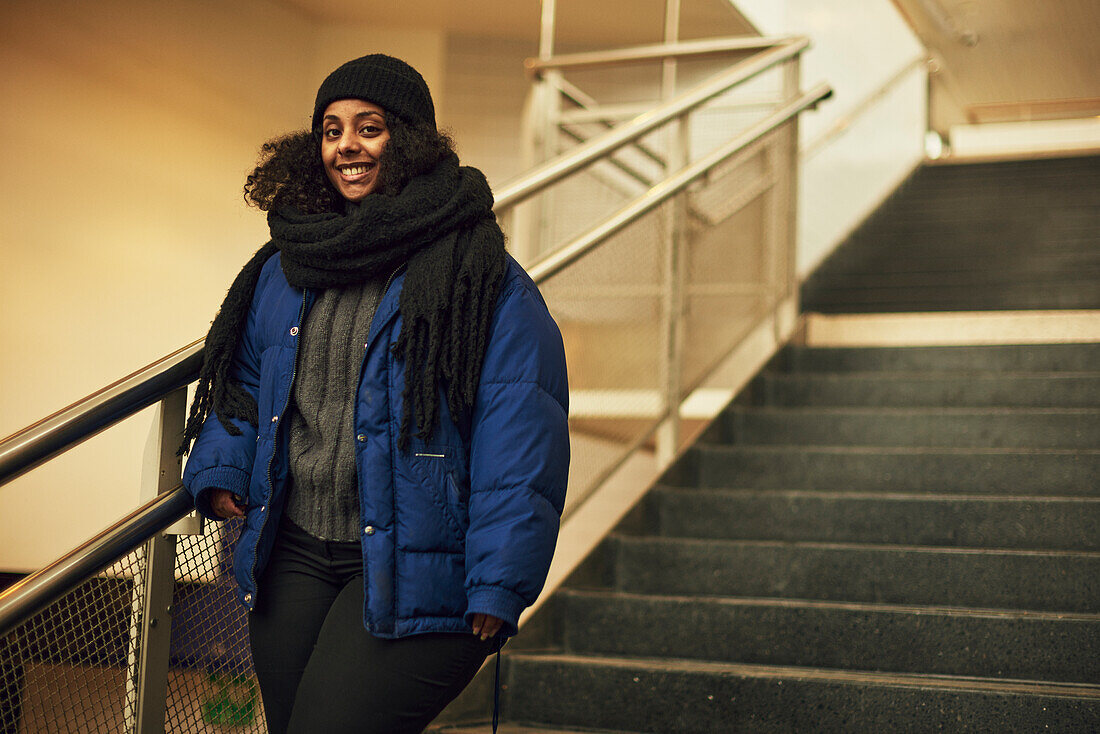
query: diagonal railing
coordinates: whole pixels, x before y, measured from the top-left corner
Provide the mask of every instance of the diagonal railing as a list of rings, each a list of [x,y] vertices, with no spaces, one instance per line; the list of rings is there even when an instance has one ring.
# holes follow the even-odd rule
[[[830,95],[825,84],[803,94],[797,88],[797,58],[807,44],[803,39],[757,39],[725,44],[764,50],[658,106],[544,163],[498,191],[497,216],[607,160],[618,149],[641,141],[660,149],[668,174],[634,199],[553,246],[553,253],[529,269],[563,329],[571,378],[573,455],[567,516],[617,467],[655,440],[666,461],[678,448],[683,400],[753,327],[796,300],[792,249],[798,114]],[[197,377],[203,342],[197,341],[0,442],[0,486],[151,404],[161,402],[154,435],[159,457],[154,499],[57,561],[0,593],[0,729],[71,731],[202,731],[225,724],[264,731],[239,610],[229,592],[230,524],[179,523],[192,509],[179,480],[179,458],[174,454],[183,426],[186,385]],[[740,129],[730,129],[723,144],[701,155],[691,155],[691,121],[725,91],[775,69],[783,99],[767,115]],[[664,60],[658,49],[612,51],[613,64],[635,57]],[[95,702],[73,703],[80,687],[104,691]],[[709,56],[720,51],[717,43],[696,46]],[[560,68],[580,65],[577,58],[557,60]],[[689,49],[673,48],[665,53],[683,55]]]
[[[606,133],[535,168],[510,184],[506,184],[496,195],[496,210],[499,216],[504,214],[512,207],[533,196],[549,186],[670,122],[677,119],[736,86],[784,62],[797,58],[810,44],[805,38],[772,40],[764,50],[671,100],[639,115],[629,122],[611,129]],[[646,53],[629,56],[624,52],[615,52],[616,59],[635,58],[660,58],[647,46]],[[552,62],[533,62],[530,68],[545,68],[554,66]],[[591,63],[588,57],[595,55],[586,53],[585,64]]]
[[[103,388],[0,441],[0,487],[56,456],[80,444],[120,421],[161,400],[163,396],[195,380],[202,363],[202,350],[204,340],[200,339]]]

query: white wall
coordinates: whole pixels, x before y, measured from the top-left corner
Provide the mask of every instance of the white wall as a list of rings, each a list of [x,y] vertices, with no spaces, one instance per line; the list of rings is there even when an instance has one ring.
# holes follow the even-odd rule
[[[902,181],[922,159],[927,105],[924,68],[918,68],[905,75],[902,81],[827,146],[802,162],[799,205],[798,272],[803,278]],[[801,117],[800,142],[805,149],[841,119],[846,117],[924,51],[922,46],[889,0],[734,0],[734,5],[765,35],[809,35],[813,45],[802,57],[802,86],[804,90],[824,80],[834,88],[834,97]]]
[[[1077,119],[956,125],[951,127],[950,138],[953,156],[958,158],[992,156],[1019,156],[1045,153],[1056,154],[1071,154],[1075,151],[1092,151],[1100,149],[1100,118]]]
[[[6,327],[0,359],[0,436],[5,436],[203,335],[234,274],[268,236],[264,214],[244,206],[240,189],[263,140],[308,125],[316,87],[325,73],[349,58],[378,50],[404,57],[420,69],[439,100],[443,98],[445,37],[441,30],[325,24],[264,0],[147,2],[143,0],[8,0],[0,5],[0,217],[0,308]],[[0,488],[0,570],[25,570],[39,567],[132,509],[139,501],[140,460],[151,420],[147,412],[118,426],[56,460]]]
[[[494,188],[522,173],[520,122],[524,105],[531,83],[524,71],[523,59],[537,54],[537,42],[533,40],[508,40],[459,35],[451,35],[447,42],[444,80],[447,96],[443,104],[437,104],[447,126],[455,135],[459,153],[464,162],[481,168]]]

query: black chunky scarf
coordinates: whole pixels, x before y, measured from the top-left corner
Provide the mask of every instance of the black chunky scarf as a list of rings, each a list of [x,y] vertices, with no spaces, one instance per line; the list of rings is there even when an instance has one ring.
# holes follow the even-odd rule
[[[254,255],[235,278],[205,340],[204,361],[179,452],[186,453],[209,415],[214,414],[231,435],[241,434],[231,418],[258,424],[256,400],[228,375],[262,267],[279,250],[283,272],[292,287],[320,289],[350,285],[374,278],[385,278],[407,265],[399,306],[404,325],[392,351],[405,365],[403,408],[398,444],[403,451],[408,448],[414,419],[418,437],[428,441],[438,420],[438,393],[442,385],[454,421],[468,417],[474,401],[495,304],[506,265],[503,236],[492,212],[493,196],[481,171],[461,166],[452,154],[429,172],[412,179],[396,197],[371,194],[346,215],[329,213],[305,215],[289,208],[275,208],[267,214],[272,239]]]

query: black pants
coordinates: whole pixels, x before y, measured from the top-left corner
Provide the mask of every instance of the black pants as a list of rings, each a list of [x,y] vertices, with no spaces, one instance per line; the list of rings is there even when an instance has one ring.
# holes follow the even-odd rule
[[[327,734],[420,732],[467,685],[497,643],[492,639],[483,642],[472,633],[434,633],[395,639],[378,639],[364,629],[362,618],[364,599],[360,544],[320,541],[284,518],[270,561],[260,581],[262,592],[248,622],[253,660],[271,734],[317,732]]]

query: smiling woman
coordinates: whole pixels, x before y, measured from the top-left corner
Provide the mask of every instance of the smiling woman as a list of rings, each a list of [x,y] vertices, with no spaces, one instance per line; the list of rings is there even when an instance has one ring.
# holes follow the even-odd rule
[[[376,189],[378,181],[378,163],[390,136],[386,123],[384,111],[376,105],[359,99],[342,99],[329,104],[323,113],[321,137],[321,156],[328,178],[340,194],[348,201],[359,202]]]
[[[270,140],[261,146],[259,163],[247,178],[244,188],[245,201],[265,211],[288,205],[302,213],[324,213],[344,210],[349,199],[339,189],[339,176],[330,172],[323,157],[323,149],[325,145],[322,113],[314,130],[304,130]],[[379,111],[387,136],[379,154],[370,156],[376,163],[375,186],[370,189],[391,197],[397,195],[411,179],[429,171],[445,158],[454,154],[454,144],[446,133],[425,122],[388,113],[379,106],[352,99],[335,101],[333,105],[347,102],[364,104]]]
[[[248,608],[252,653],[270,732],[419,732],[467,685],[487,655],[518,631],[518,614],[535,601],[547,575],[563,505],[568,464],[567,389],[562,339],[534,284],[506,253],[488,185],[480,171],[460,165],[450,140],[436,129],[432,98],[420,74],[399,59],[376,54],[349,61],[328,76],[317,92],[311,129],[267,142],[245,186],[245,199],[267,212],[271,237],[236,277],[207,336],[203,367],[185,433],[185,448],[192,448],[183,479],[199,510],[210,519],[244,519],[234,558],[239,602]]]

